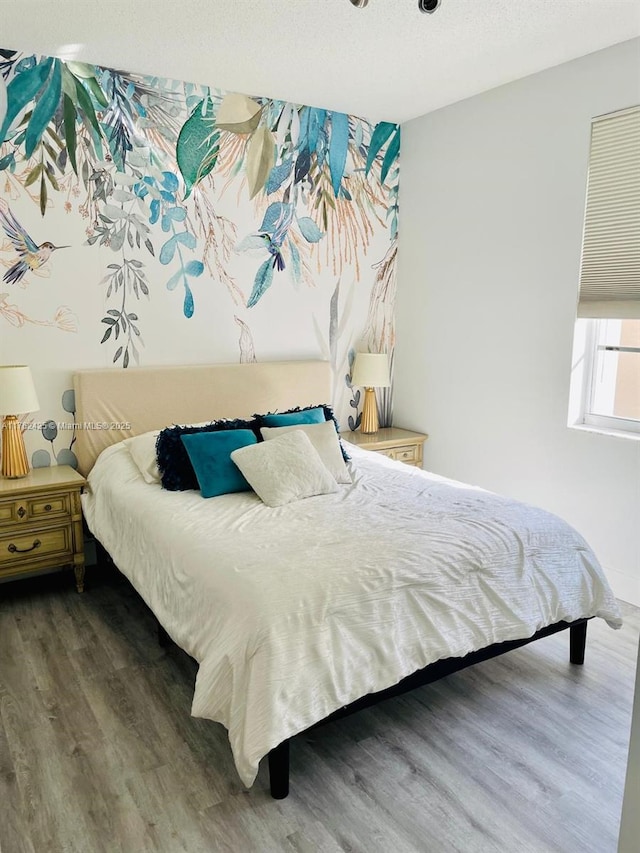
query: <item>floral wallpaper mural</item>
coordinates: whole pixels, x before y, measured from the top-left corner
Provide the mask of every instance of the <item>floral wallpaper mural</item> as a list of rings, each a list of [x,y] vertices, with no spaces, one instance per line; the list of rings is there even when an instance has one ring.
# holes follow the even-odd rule
[[[360,393],[349,382],[350,365],[356,348],[393,352],[400,130],[396,124],[368,121],[334,111],[222,91],[214,88],[5,49],[0,57],[0,361],[31,364],[42,405],[40,430],[27,430],[34,465],[56,462],[54,427],[73,411],[66,392],[75,368],[113,365],[114,370],[149,364],[322,357],[331,361],[335,377],[334,407],[344,429],[358,424]],[[390,402],[382,400],[383,416],[390,419]],[[74,454],[68,446],[62,455],[68,462]]]

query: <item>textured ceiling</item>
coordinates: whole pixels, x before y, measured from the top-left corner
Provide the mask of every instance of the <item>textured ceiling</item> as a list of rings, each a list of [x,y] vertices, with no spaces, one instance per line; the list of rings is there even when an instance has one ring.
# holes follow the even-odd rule
[[[557,64],[640,35],[640,0],[445,0],[432,16],[419,13],[417,0],[369,0],[367,8],[357,9],[347,0],[104,0],[100,3],[83,0],[0,0],[0,46],[85,60],[98,64],[213,85],[221,88],[333,108],[375,119],[402,121]]]

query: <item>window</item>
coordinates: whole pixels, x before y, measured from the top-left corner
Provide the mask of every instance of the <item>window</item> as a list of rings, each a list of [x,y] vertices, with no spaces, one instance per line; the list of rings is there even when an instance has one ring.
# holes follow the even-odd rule
[[[585,353],[587,362],[585,378],[588,383],[585,393],[583,424],[592,426],[640,433],[640,320],[629,319],[617,320],[590,320],[587,332]]]
[[[636,106],[596,118],[592,123],[578,305],[578,319],[575,336],[569,424],[640,434],[640,107]]]

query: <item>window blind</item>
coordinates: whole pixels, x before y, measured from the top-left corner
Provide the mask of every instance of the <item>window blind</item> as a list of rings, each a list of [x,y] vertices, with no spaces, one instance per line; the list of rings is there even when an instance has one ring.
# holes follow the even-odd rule
[[[640,318],[640,105],[593,119],[592,127],[579,293],[578,316],[615,319]]]

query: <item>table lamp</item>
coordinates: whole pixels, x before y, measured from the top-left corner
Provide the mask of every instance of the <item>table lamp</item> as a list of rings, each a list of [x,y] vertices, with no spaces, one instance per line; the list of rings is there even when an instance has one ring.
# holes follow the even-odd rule
[[[39,406],[29,366],[22,365],[0,366],[0,418],[4,416],[2,427],[1,464],[2,476],[8,478],[20,478],[26,476],[30,471],[20,423],[16,415],[39,410]]]
[[[388,359],[387,354],[380,354],[357,352],[355,359],[351,379],[352,385],[360,386],[365,388],[365,395],[360,428],[362,433],[375,433],[378,429],[378,422],[377,405],[374,388],[379,387],[388,387],[390,383]]]

